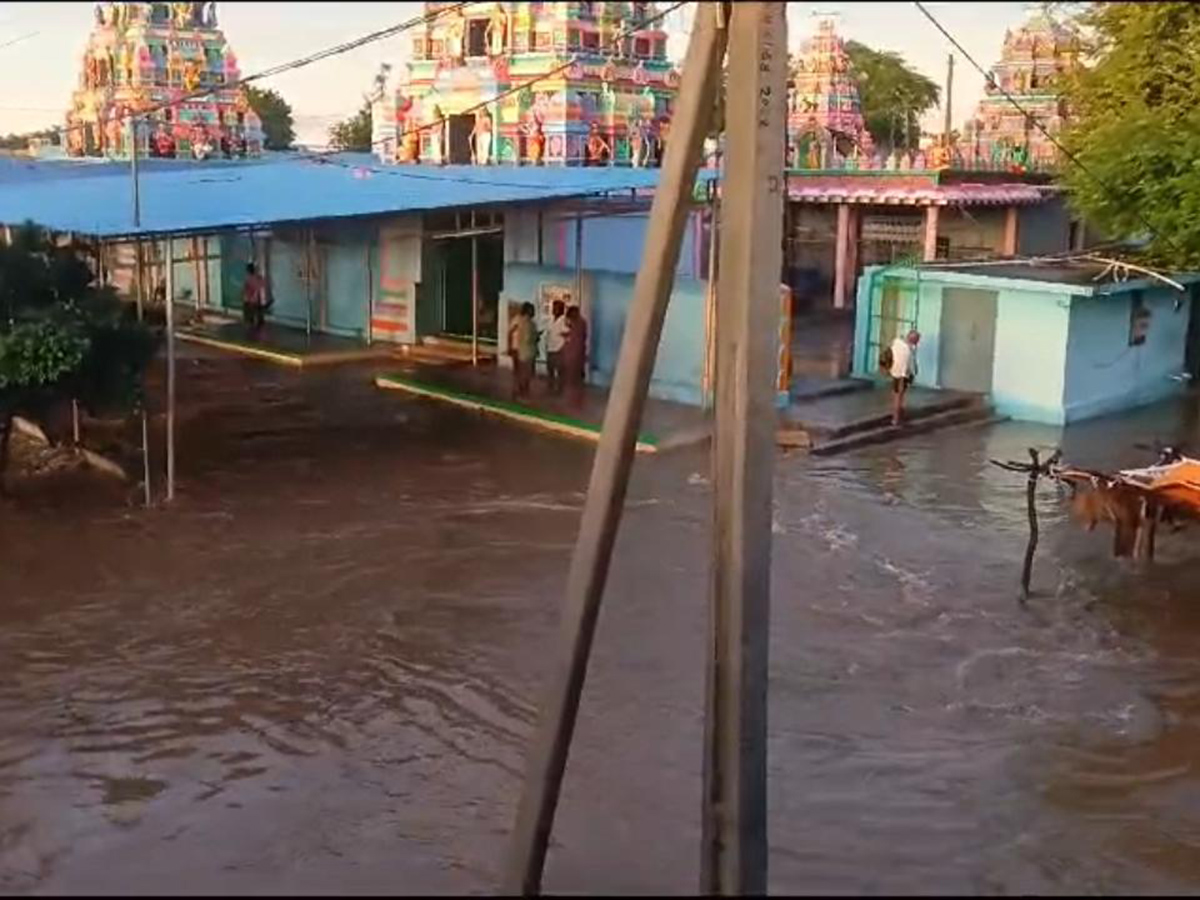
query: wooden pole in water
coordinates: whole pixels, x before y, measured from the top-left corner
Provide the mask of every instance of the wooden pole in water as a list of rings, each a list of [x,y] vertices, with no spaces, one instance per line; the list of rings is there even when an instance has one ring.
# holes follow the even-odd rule
[[[512,852],[505,876],[504,891],[515,896],[539,893],[543,868],[585,677],[592,642],[632,465],[637,435],[667,309],[705,135],[718,86],[725,45],[725,30],[717,28],[716,4],[697,5],[674,116],[674,129],[650,213],[642,267],[638,272],[568,578],[561,642],[530,752],[526,780],[514,829]]]
[[[166,457],[166,498],[169,503],[175,499],[175,423],[176,401],[176,358],[174,324],[175,280],[175,266],[174,239],[168,235],[166,242],[166,287],[165,306],[166,316],[167,362]]]
[[[767,686],[777,351],[785,185],[784,175],[787,63],[786,4],[781,2],[731,3],[727,95],[728,128],[716,310],[716,392],[713,449],[715,519],[705,737],[701,892],[726,896],[767,893]]]
[[[1022,588],[1021,598],[1025,601],[1031,594],[1031,585],[1032,567],[1035,553],[1039,538],[1039,530],[1036,505],[1036,489],[1041,470],[1038,451],[1032,447],[1028,449],[1032,464],[1029,473],[1027,483],[1027,512],[1029,524],[1029,538],[1024,559],[1021,584]]]

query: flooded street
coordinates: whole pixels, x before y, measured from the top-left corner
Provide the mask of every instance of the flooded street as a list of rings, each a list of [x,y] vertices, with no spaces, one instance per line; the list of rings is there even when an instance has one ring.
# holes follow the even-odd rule
[[[98,487],[72,499],[30,493],[0,511],[0,892],[490,893],[498,885],[541,685],[555,648],[557,616],[593,447],[370,388],[359,368],[305,374],[194,353],[180,363],[180,489],[175,507],[145,512]],[[928,435],[830,460],[781,457],[777,471],[770,741],[771,890],[779,893],[1143,893],[1200,890],[1200,605],[1196,604],[1197,534],[1165,535],[1148,574],[1109,558],[1110,532],[1086,533],[1068,521],[1051,485],[1041,491],[1042,535],[1029,605],[1015,599],[1025,536],[1024,479],[986,464],[1060,441],[1055,430],[1012,424]],[[601,621],[549,860],[547,892],[694,893],[697,884],[710,499],[704,450],[639,459]],[[1149,461],[1134,443],[1197,431],[1183,403],[1069,431],[1063,449],[1073,463],[1108,466]]]

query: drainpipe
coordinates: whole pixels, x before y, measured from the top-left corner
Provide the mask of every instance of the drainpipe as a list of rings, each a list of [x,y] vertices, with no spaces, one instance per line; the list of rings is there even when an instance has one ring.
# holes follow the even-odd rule
[[[166,441],[166,475],[167,479],[166,498],[168,502],[173,501],[175,493],[175,424],[176,390],[176,362],[174,326],[175,272],[174,236],[168,236],[166,240],[166,294],[167,382]]]
[[[372,260],[372,248],[370,240],[368,240],[366,251],[367,293],[367,307],[368,315],[366,333],[367,343],[370,347],[373,343],[374,292],[375,288]]]
[[[583,251],[583,221],[582,214],[577,214],[575,222],[575,277],[574,290],[576,301],[579,307],[581,316],[584,312],[583,295],[582,289],[583,283],[582,255]],[[588,382],[588,371],[590,363],[588,348],[584,347],[584,353],[585,363],[583,377],[584,384]]]
[[[312,331],[312,291],[313,273],[312,250],[313,233],[310,227],[305,237],[305,250],[306,272],[305,284],[306,298],[306,337],[311,341]]]

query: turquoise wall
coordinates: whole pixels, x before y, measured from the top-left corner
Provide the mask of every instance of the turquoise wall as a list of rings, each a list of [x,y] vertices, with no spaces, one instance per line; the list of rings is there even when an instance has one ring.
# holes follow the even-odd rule
[[[640,269],[648,224],[648,214],[585,218],[582,237],[582,265],[585,269],[634,274]],[[575,220],[558,207],[547,207],[541,217],[541,265],[573,269],[575,265]],[[505,212],[506,261],[538,264],[538,216],[535,209],[518,209]],[[702,278],[707,267],[706,244],[702,234],[702,209],[696,208],[690,215],[684,232],[676,275],[680,278]]]
[[[872,312],[879,304],[885,279],[920,280],[909,302],[909,314],[915,316],[922,338],[918,354],[918,385],[941,388],[938,369],[942,292],[945,287],[964,287],[997,291],[997,316],[991,401],[998,413],[1018,420],[1060,425],[1153,402],[1180,390],[1182,384],[1171,377],[1184,371],[1190,304],[1187,296],[1167,287],[1147,287],[1143,281],[1092,295],[1091,288],[951,272],[869,267],[859,282],[855,335],[854,374],[860,377],[880,378],[875,342],[879,325]],[[1129,347],[1131,291],[1142,286],[1143,300],[1151,315],[1145,345]]]
[[[700,406],[705,341],[704,318],[706,283],[693,279],[677,278],[670,302],[650,388],[651,396]],[[636,276],[624,273],[589,270],[586,274],[591,308],[589,357],[591,361],[589,375],[592,383],[604,386],[611,384]],[[537,301],[542,283],[573,284],[574,269],[521,263],[507,263],[505,270],[505,288],[502,297],[502,334],[506,334],[506,302]]]
[[[318,231],[318,251],[324,262],[324,273],[319,295],[315,292],[312,302],[312,324],[314,330],[352,337],[366,337],[369,318],[368,271],[373,272],[378,281],[377,230],[375,226],[345,223]],[[274,304],[268,321],[304,329],[308,320],[308,294],[302,275],[305,261],[305,231],[276,231],[268,240],[258,239],[269,248],[269,263],[270,283]],[[226,309],[240,311],[246,264],[254,257],[250,238],[244,235],[227,235],[222,238],[222,290]],[[368,251],[371,255],[371,268],[367,262]],[[325,321],[322,325],[322,297]]]
[[[1070,301],[1069,295],[1042,292],[1035,289],[1025,290],[1000,289],[998,299],[992,401],[998,413],[1018,420],[1060,425],[1064,422],[1063,389],[1066,359]]]
[[[1132,294],[1128,291],[1091,297],[1076,297],[1071,304],[1064,398],[1065,420],[1070,422],[1154,402],[1181,390],[1182,384],[1171,377],[1184,371],[1187,329],[1191,308],[1188,296],[1166,287],[1142,291],[1142,300],[1151,314],[1145,344],[1129,346]]]
[[[858,378],[880,379],[884,377],[878,365],[880,321],[872,314],[882,299],[883,285],[888,278],[899,278],[910,285],[903,293],[904,305],[901,316],[915,326],[922,336],[917,355],[918,376],[915,383],[924,386],[936,387],[938,383],[938,341],[942,306],[941,286],[915,270],[880,266],[868,267],[858,281],[852,367],[852,374]]]

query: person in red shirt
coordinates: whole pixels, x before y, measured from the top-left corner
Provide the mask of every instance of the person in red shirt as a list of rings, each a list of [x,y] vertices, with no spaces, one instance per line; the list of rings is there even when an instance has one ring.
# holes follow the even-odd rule
[[[561,354],[562,377],[566,387],[567,399],[571,407],[577,410],[582,407],[587,370],[587,363],[589,342],[588,333],[588,324],[577,305],[572,305],[567,308],[566,317],[567,332]]]
[[[243,289],[243,314],[252,338],[257,338],[265,323],[265,314],[267,306],[267,292],[265,279],[257,272],[255,263],[249,262],[246,268],[246,276]]]

